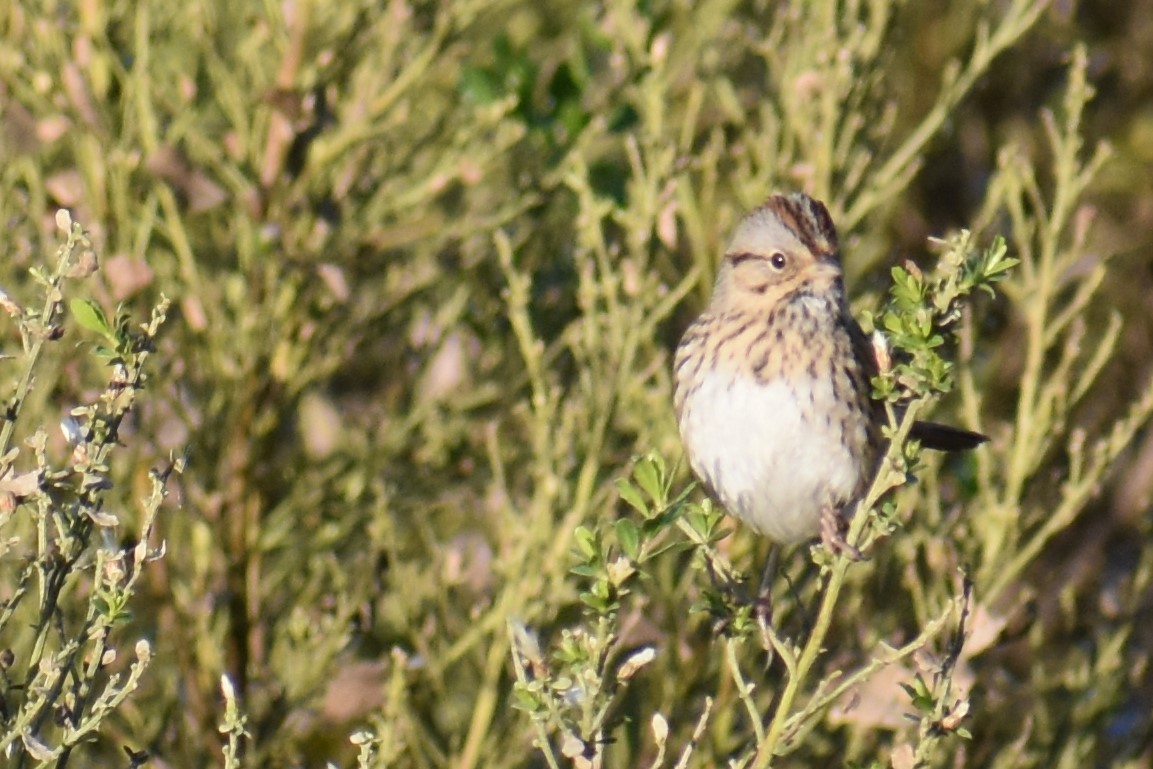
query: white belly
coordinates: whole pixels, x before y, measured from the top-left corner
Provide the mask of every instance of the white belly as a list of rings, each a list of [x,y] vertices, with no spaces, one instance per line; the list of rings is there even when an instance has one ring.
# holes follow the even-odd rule
[[[703,478],[723,506],[750,526],[780,543],[791,544],[811,538],[819,532],[821,512],[828,505],[840,510],[860,492],[864,470],[861,457],[855,457],[843,440],[846,427],[851,435],[864,436],[863,417],[846,426],[838,416],[845,408],[834,403],[831,383],[814,379],[797,382],[775,381],[766,384],[720,371],[705,377],[699,388],[687,396],[680,430],[694,471]]]

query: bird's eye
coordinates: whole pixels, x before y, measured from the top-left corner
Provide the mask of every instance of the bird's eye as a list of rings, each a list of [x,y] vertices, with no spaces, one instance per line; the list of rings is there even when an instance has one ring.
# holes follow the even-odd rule
[[[770,258],[770,262],[773,267],[778,270],[782,270],[786,266],[787,260],[784,254],[780,252],[774,252]]]

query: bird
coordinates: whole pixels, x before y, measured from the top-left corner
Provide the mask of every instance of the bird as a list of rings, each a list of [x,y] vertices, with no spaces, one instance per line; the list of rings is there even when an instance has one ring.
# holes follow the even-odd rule
[[[825,204],[803,193],[775,194],[740,220],[719,264],[709,305],[684,333],[674,355],[674,409],[688,463],[709,494],[741,522],[780,545],[798,544],[817,537],[831,550],[859,558],[859,551],[844,540],[846,520],[867,490],[884,454],[885,404],[873,398],[871,380],[879,371],[873,344],[849,311],[836,229]],[[953,452],[972,449],[989,439],[983,434],[931,422],[916,422],[909,433],[925,447]]]

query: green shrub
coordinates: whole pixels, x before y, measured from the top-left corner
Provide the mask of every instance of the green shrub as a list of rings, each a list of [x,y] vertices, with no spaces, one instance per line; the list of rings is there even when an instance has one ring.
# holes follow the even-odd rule
[[[182,458],[150,471],[150,493],[137,504],[122,509],[108,497],[117,453],[132,431],[125,423],[147,381],[145,365],[169,306],[162,298],[148,322],[138,327],[123,313],[109,320],[96,302],[74,297],[66,314],[65,298],[75,280],[87,278],[97,269],[97,256],[83,231],[64,210],[55,218],[66,238],[51,269],[33,268],[31,274],[39,295],[26,304],[4,293],[0,304],[18,331],[23,353],[9,356],[8,366],[15,375],[0,436],[0,525],[4,539],[0,567],[6,587],[0,619],[0,645],[4,646],[0,694],[5,721],[0,750],[35,765],[66,764],[73,751],[109,728],[112,715],[138,687],[154,656],[148,639],[133,639],[126,627],[147,564],[164,556],[164,546],[153,534],[170,475],[183,469]],[[30,422],[28,408],[58,406],[47,393],[77,405],[62,411],[59,439],[48,424]],[[87,395],[77,365],[85,356],[100,359],[106,386]],[[98,342],[79,342],[79,354],[67,355],[60,348],[81,329]]]
[[[994,4],[871,2],[529,3],[501,0],[442,3],[17,3],[0,12],[0,213],[7,225],[1,283],[17,309],[8,328],[10,466],[2,648],[11,649],[0,712],[11,760],[30,765],[84,737],[58,764],[132,763],[147,754],[172,765],[573,766],[830,764],[858,766],[1136,764],[1147,746],[1149,643],[1139,623],[1152,572],[1145,447],[1153,390],[1133,369],[1150,355],[1146,257],[1149,155],[1140,97],[1150,75],[1126,62],[1153,42],[1109,4],[1087,3],[1076,13],[1035,0]],[[771,631],[758,627],[743,576],[758,573],[768,545],[730,522],[691,486],[671,414],[670,350],[704,300],[730,225],[771,191],[801,189],[827,201],[840,231],[855,310],[891,335],[897,364],[878,392],[994,438],[966,459],[933,458],[899,442],[856,526],[871,558],[855,565],[801,548],[783,558]],[[46,280],[29,277],[55,244],[54,216],[61,206],[83,223],[102,269],[65,289],[64,338],[22,319]],[[97,409],[75,415],[101,482],[91,485],[52,425],[76,406]],[[139,402],[108,401],[109,353],[150,374]],[[82,528],[37,529],[75,499],[117,519],[71,516]],[[65,589],[48,590],[40,549],[59,539]],[[32,684],[64,653],[70,692]],[[131,404],[132,418],[115,429],[86,430]],[[148,639],[135,665],[123,646]],[[165,487],[177,503],[157,517]]]

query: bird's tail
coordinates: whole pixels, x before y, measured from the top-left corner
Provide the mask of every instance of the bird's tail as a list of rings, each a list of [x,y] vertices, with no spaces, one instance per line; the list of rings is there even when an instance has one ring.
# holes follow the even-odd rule
[[[910,433],[910,437],[917,440],[926,448],[950,452],[970,450],[989,440],[989,437],[980,433],[932,422],[918,421],[913,424]]]

